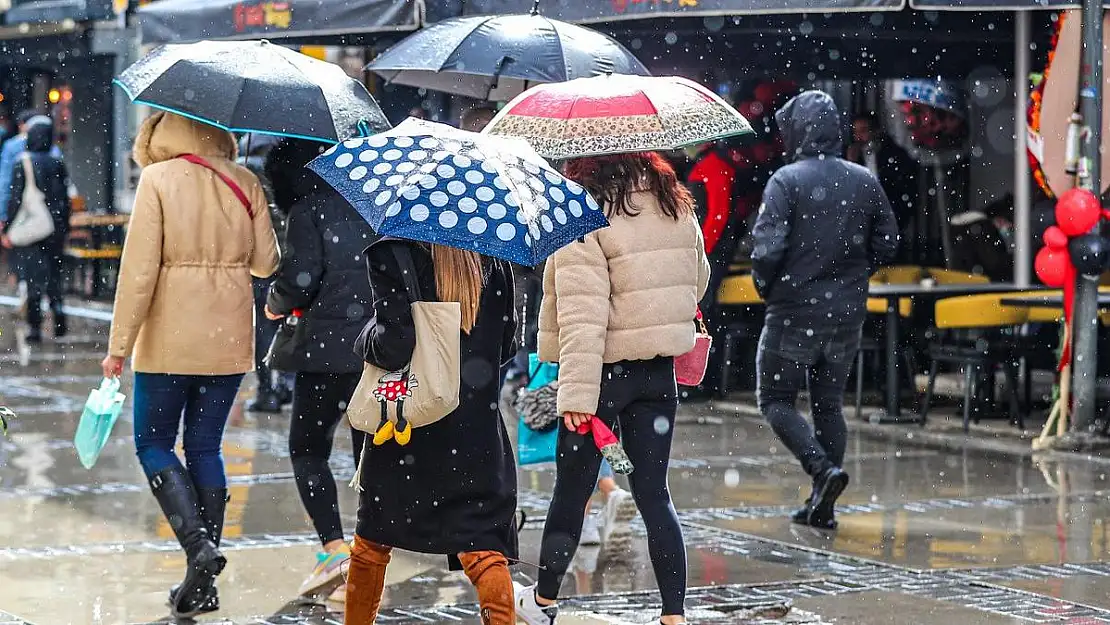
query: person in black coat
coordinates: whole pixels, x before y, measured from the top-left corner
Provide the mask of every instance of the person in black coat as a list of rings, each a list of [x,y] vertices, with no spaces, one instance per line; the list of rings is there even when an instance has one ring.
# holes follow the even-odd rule
[[[399,371],[410,363],[418,339],[397,253],[409,256],[423,301],[460,301],[462,313],[460,360],[461,382],[458,408],[441,420],[413,431],[408,445],[401,446],[390,440],[380,446],[367,445],[360,466],[360,502],[346,598],[346,624],[374,623],[392,547],[423,553],[448,555],[452,569],[462,568],[477,588],[485,624],[514,625],[513,590],[507,563],[518,555],[516,513],[517,486],[514,454],[499,408],[499,368],[515,354],[516,322],[512,271],[508,263],[449,248],[385,238],[366,250],[375,315],[358,339],[357,349],[367,362],[388,371]]]
[[[24,278],[27,283],[27,321],[29,328],[27,341],[41,342],[42,313],[40,304],[44,289],[50,302],[54,321],[54,337],[59,338],[67,334],[66,318],[63,311],[62,277],[63,249],[68,233],[71,207],[69,195],[69,177],[63,160],[52,153],[54,129],[48,117],[28,126],[25,158],[30,160],[34,181],[27,181],[22,163],[17,163],[14,169],[7,213],[10,218],[4,228],[5,233],[10,228],[22,206],[25,184],[33,184],[43,193],[53,221],[54,232],[43,241],[17,249]],[[7,248],[11,246],[5,235],[4,243]]]
[[[363,250],[377,238],[366,221],[335,191],[304,166],[319,153],[318,143],[285,139],[271,154],[271,161],[280,159],[281,167],[273,167],[275,200],[292,204],[286,227],[283,264],[268,293],[266,317],[297,322],[278,338],[293,343],[273,351],[271,365],[279,371],[297,372],[293,388],[293,412],[289,436],[289,449],[299,493],[323,547],[316,567],[301,587],[301,594],[315,594],[340,582],[342,565],[349,557],[339,512],[336,483],[328,464],[336,431],[344,416],[344,410],[359,381],[363,365],[353,349],[358,334],[372,315],[371,290],[365,272]],[[354,459],[358,461],[364,438],[362,432],[352,429]]]
[[[900,233],[908,235],[913,224],[918,210],[918,164],[911,156],[883,131],[881,122],[876,115],[869,113],[855,116],[852,123],[853,141],[846,152],[848,160],[865,167],[878,177],[880,184],[892,206]],[[898,253],[899,260],[909,263],[916,261],[908,256],[912,251],[911,246],[903,246]]]
[[[765,323],[757,349],[758,402],[761,413],[813,480],[814,489],[805,507],[794,514],[793,521],[826,528],[835,526],[833,503],[847,485],[848,477],[841,468],[846,444],[846,427],[842,412],[844,386],[857,352],[866,311],[869,278],[876,268],[893,260],[899,239],[894,214],[876,176],[865,168],[840,158],[842,143],[839,116],[831,96],[819,91],[807,91],[795,97],[775,114],[790,164],[775,172],[764,191],[763,204],[753,230],[752,274],[757,289],[766,303]],[[797,395],[809,386],[813,427],[795,410]]]

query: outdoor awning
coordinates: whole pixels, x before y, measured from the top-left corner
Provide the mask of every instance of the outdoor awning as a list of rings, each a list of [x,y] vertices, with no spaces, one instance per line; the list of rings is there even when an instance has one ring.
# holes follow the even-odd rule
[[[74,22],[106,20],[113,19],[117,14],[117,3],[112,0],[15,0],[10,3],[10,7],[3,16],[3,23],[10,25],[25,24],[41,24],[59,22],[70,20]],[[4,0],[0,0],[1,6]],[[125,4],[122,8],[127,9]]]
[[[609,22],[657,17],[692,17],[802,13],[826,13],[876,11],[897,11],[906,7],[906,0],[542,0],[539,9],[541,13],[548,17],[576,23]],[[463,15],[481,15],[503,13],[527,13],[532,5],[532,0],[465,0]],[[430,4],[428,18],[441,18],[434,15]]]
[[[1059,10],[1073,8],[1079,8],[1080,3],[1076,1],[1069,2],[1062,0],[909,0],[910,7],[919,10],[956,10],[979,11],[1014,11],[1037,10]]]
[[[269,39],[298,38],[416,30],[419,25],[420,0],[159,0],[138,9],[144,43],[192,42],[207,39],[227,40],[265,38]]]

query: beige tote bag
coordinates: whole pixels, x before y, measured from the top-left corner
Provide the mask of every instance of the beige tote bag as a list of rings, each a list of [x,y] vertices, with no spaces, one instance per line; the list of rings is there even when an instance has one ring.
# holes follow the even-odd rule
[[[367,364],[347,409],[347,416],[352,427],[373,435],[385,419],[391,421],[399,433],[406,422],[416,429],[439,421],[458,407],[461,380],[460,361],[461,308],[458,302],[423,301],[416,277],[416,269],[409,251],[394,248],[410,300],[415,329],[416,343],[411,362],[404,370],[392,372]],[[408,440],[397,440],[402,445]]]
[[[9,239],[14,247],[26,247],[43,241],[54,233],[54,222],[47,204],[45,195],[37,186],[30,157],[25,154],[21,159],[24,176],[24,186],[20,207],[7,232]]]

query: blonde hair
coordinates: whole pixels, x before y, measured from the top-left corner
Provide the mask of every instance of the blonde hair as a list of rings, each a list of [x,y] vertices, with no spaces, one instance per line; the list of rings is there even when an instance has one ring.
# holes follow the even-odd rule
[[[485,281],[481,258],[477,253],[450,247],[432,244],[431,248],[438,301],[460,303],[461,311],[461,330],[469,334],[476,322],[479,309],[480,300]]]

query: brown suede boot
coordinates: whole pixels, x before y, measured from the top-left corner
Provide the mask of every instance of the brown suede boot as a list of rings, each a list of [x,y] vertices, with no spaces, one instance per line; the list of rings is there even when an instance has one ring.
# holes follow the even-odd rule
[[[491,551],[478,551],[457,554],[467,576],[476,589],[478,594],[483,625],[515,625],[514,589],[508,567],[508,561],[502,553]]]
[[[391,559],[392,548],[380,545],[356,536],[353,545],[348,569],[344,625],[371,625],[375,622],[380,606],[384,588],[386,569]]]

